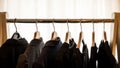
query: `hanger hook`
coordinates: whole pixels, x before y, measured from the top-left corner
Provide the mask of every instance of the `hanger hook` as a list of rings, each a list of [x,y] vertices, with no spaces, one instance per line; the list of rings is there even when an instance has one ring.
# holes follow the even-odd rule
[[[52,23],[54,31],[55,33],[55,29],[54,20],[53,18]]]
[[[82,33],[82,23],[81,22],[82,18],[80,21],[80,27]]]
[[[105,22],[103,18],[103,31],[105,31]]]
[[[36,26],[36,31],[38,31],[38,20],[36,18],[36,24],[35,22]]]
[[[14,25],[17,33],[17,31],[16,21],[16,17],[14,20]]]
[[[93,33],[94,31],[94,19],[92,20],[93,26]]]
[[[69,22],[67,18],[67,23],[68,33],[69,31],[69,26],[68,22]]]

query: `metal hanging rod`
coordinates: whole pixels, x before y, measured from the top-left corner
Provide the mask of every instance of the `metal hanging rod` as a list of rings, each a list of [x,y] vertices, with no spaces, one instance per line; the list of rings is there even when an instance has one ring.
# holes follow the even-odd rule
[[[16,18],[16,23],[35,23],[36,21],[37,20],[39,24],[40,23],[52,23],[54,20],[54,23],[63,23],[67,22],[72,23],[81,23],[79,22],[84,23],[92,23],[90,22],[98,23],[103,23],[101,22],[109,23],[113,23],[114,21],[114,19],[17,19]],[[14,21],[15,19],[7,19],[7,22],[10,23],[14,23]]]

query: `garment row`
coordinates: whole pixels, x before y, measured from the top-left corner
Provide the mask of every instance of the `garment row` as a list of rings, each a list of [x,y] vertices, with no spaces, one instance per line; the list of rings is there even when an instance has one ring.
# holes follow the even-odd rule
[[[109,46],[108,41],[104,41],[102,40],[99,46],[99,48],[97,48],[95,43],[94,42],[94,46],[91,47],[91,55],[89,59],[88,54],[88,50],[87,45],[84,41],[82,38],[83,49],[82,47],[82,52],[77,48],[75,47],[77,46],[73,38],[69,39],[69,43],[66,42],[62,43],[60,37],[57,37],[57,38],[53,40],[49,40],[44,44],[42,37],[41,37],[38,39],[33,39],[28,45],[28,41],[27,43],[26,39],[20,37],[16,39],[14,38],[16,37],[12,37],[5,42],[0,49],[0,68],[118,68],[116,62],[116,61],[113,55],[112,54],[111,48]]]

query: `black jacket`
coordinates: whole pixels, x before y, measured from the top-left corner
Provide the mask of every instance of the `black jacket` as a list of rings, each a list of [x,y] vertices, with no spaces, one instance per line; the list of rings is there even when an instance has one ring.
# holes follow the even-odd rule
[[[40,56],[35,63],[34,62],[33,68],[55,68],[55,59],[56,55],[58,52],[62,44],[61,40],[60,39],[60,38],[55,39],[57,40],[51,40],[47,42],[46,42],[45,46],[42,51]]]
[[[76,48],[76,44],[73,39],[69,41],[71,43],[67,44],[69,43],[63,43],[63,44],[58,53],[56,57],[56,65],[55,63],[56,67],[57,68],[81,68],[83,66],[82,61],[83,63],[82,59],[82,55],[78,48]]]
[[[89,62],[89,68],[96,68],[96,64],[97,58],[98,57],[97,54],[97,49],[96,44],[92,47],[91,48],[91,54]]]
[[[89,62],[88,50],[87,46],[84,42],[84,40],[82,40],[83,46],[83,68],[88,68]]]
[[[70,59],[69,63],[71,64],[69,64],[70,68],[82,68],[83,66],[83,55],[80,51],[79,48],[76,48],[76,44],[74,40],[72,40],[74,39],[70,40],[69,49],[69,58],[70,56],[69,61]]]
[[[69,65],[70,61],[69,50],[69,44],[65,42],[62,44],[62,46],[58,52],[56,58],[55,62],[56,68],[70,68],[70,63]]]
[[[13,39],[9,39],[4,43],[0,49],[0,68],[16,68],[16,63],[17,65],[18,58],[20,54],[24,53],[25,50],[28,44],[28,42],[23,38],[18,40]]]
[[[74,64],[73,62],[74,65],[73,68],[83,68],[83,55],[80,51],[79,48],[76,48],[74,52],[74,58],[73,56],[74,60]]]
[[[112,56],[112,52],[109,45],[107,41],[106,42],[102,41],[101,42],[101,43],[99,47],[98,56],[98,68],[115,68],[116,64],[116,61],[113,55]]]
[[[19,58],[16,68],[32,68],[32,66],[35,61],[36,60],[37,60],[41,53],[42,49],[44,45],[44,43],[42,39],[42,38],[38,39],[33,39],[30,43],[26,50],[25,51],[23,55],[22,53],[19,57]]]

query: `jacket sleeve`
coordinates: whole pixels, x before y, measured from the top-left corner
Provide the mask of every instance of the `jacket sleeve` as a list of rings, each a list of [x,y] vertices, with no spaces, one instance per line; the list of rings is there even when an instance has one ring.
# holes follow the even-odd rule
[[[27,62],[26,57],[24,54],[21,54],[19,57],[18,62],[16,68],[25,68],[26,66],[26,60]]]

